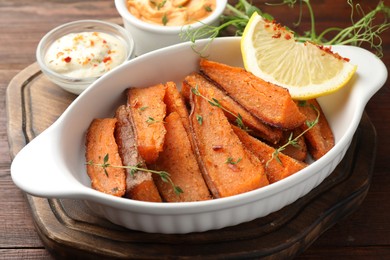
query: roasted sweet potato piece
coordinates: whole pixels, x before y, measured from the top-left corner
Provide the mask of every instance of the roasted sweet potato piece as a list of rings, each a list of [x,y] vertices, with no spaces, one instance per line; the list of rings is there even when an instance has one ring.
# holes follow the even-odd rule
[[[95,165],[104,163],[105,156],[108,155],[108,164],[122,166],[122,162],[118,152],[118,147],[115,140],[114,133],[115,127],[117,120],[114,118],[105,118],[103,119],[94,119],[87,130],[86,139],[86,158],[87,162],[92,162],[92,164],[87,164],[87,172],[91,180],[91,186],[98,191],[120,197],[124,195],[126,190],[125,169],[120,168],[107,167],[105,171],[103,167]]]
[[[170,183],[165,182],[155,174],[154,178],[157,186],[163,199],[168,202],[198,201],[211,199],[211,196],[198,165],[195,155],[192,149],[188,134],[183,125],[181,118],[177,112],[172,112],[166,119],[166,124],[165,124],[167,131],[164,144],[164,148],[155,164],[151,167],[156,170],[168,172],[173,183],[184,191],[180,194],[175,193]]]
[[[307,118],[308,122],[313,122],[317,116],[317,112],[312,106],[316,108],[320,114],[319,119],[317,124],[307,132],[304,135],[308,148],[310,155],[316,160],[320,158],[330,150],[335,144],[333,133],[323,112],[317,100],[313,99],[312,100],[308,100],[303,104],[299,105],[300,110]],[[304,123],[301,127],[302,131],[309,127]]]
[[[267,124],[285,129],[293,129],[302,125],[306,118],[299,110],[297,106],[291,98],[288,90],[265,81],[257,77],[241,68],[230,66],[205,59],[201,59],[200,64],[200,71],[213,81],[231,97],[243,106],[247,110],[255,116]]]
[[[252,115],[235,101],[231,98],[209,81],[203,76],[197,73],[193,73],[185,78],[182,87],[182,94],[188,100],[191,92],[191,88],[196,88],[201,89],[205,96],[211,100],[213,98],[217,99],[220,104],[229,111],[237,115],[240,115],[245,126],[249,128],[252,135],[256,136],[265,140],[271,143],[275,143],[279,141],[282,136],[282,131],[265,124],[257,118]],[[225,114],[231,122],[235,122],[236,117],[231,114],[224,111]]]
[[[129,109],[126,105],[121,105],[116,111],[116,116],[117,122],[115,132],[116,141],[118,145],[120,157],[121,157],[123,165],[130,166],[138,166],[143,168],[147,168],[142,157],[139,155],[136,142],[137,137],[136,136],[133,128],[133,124]],[[131,171],[131,169],[126,169],[126,192],[125,197],[136,200],[157,202],[161,202],[162,200],[150,172],[144,171]]]
[[[298,138],[297,139],[295,138],[302,133],[302,132],[301,128],[296,128],[296,129],[284,131],[283,136],[279,142],[278,144],[272,145],[273,147],[278,148],[284,145],[289,142],[289,139],[296,139],[297,140],[295,145],[290,145],[292,144],[287,145],[283,151],[282,150],[283,154],[287,155],[297,160],[301,161],[305,161],[307,157],[308,154],[307,147],[305,140],[306,139],[302,136]]]
[[[274,148],[251,136],[248,133],[237,127],[233,126],[234,131],[244,145],[246,147],[256,156],[260,159],[264,166],[266,174],[270,183],[276,182],[293,174],[306,167],[308,165],[300,161],[294,159],[282,153],[278,154],[279,161],[275,158],[271,158],[275,151],[275,148]]]
[[[189,132],[189,113],[185,103],[184,98],[180,93],[175,83],[173,82],[168,82],[164,85],[166,85],[166,91],[164,101],[167,107],[167,111],[166,114],[168,115],[173,112],[177,112],[187,132]]]
[[[163,121],[166,114],[166,107],[164,100],[166,86],[162,84],[158,84],[153,86],[142,88],[132,88],[128,89],[128,104],[130,108],[132,119],[134,123],[134,127],[137,137],[137,147],[140,154],[147,164],[154,163],[157,159],[159,154],[162,150],[166,132]]]
[[[206,100],[199,96],[191,94],[190,102],[192,107],[190,115],[190,124],[196,146],[198,162],[209,189],[215,198],[231,196],[259,188],[269,184],[262,164],[254,155],[245,149],[238,137],[234,133],[228,120],[221,109],[211,105]]]

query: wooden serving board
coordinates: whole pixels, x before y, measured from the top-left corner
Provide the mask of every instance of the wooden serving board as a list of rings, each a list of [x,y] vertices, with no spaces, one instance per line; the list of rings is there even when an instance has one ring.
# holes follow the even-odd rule
[[[47,249],[56,256],[65,258],[74,257],[86,259],[99,257],[112,258],[154,259],[163,258],[258,258],[263,257],[271,259],[291,258],[301,253],[315,241],[319,236],[333,225],[353,212],[360,206],[368,191],[374,163],[376,147],[376,131],[365,113],[350,147],[341,163],[327,179],[307,195],[290,205],[265,217],[235,226],[207,232],[176,235],[152,234],[129,230],[111,223],[97,216],[86,207],[82,201],[62,199],[46,199],[26,195],[36,225],[36,229]],[[21,148],[55,121],[58,117],[77,96],[68,93],[52,83],[41,73],[37,64],[33,64],[19,73],[10,83],[7,92],[8,130],[11,154],[15,156]]]

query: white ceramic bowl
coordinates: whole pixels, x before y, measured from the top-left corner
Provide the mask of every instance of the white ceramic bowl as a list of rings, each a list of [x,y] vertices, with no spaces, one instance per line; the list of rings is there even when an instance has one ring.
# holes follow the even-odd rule
[[[207,17],[199,22],[183,26],[163,26],[151,24],[140,20],[131,14],[128,9],[126,4],[127,0],[115,0],[115,5],[123,20],[124,27],[133,35],[135,43],[135,55],[138,56],[147,52],[179,43],[187,40],[180,36],[181,32],[186,32],[189,28],[196,29],[206,24],[209,25],[214,26],[218,25],[220,21],[220,17],[224,10],[227,4],[227,0],[217,0],[217,5],[215,10]]]
[[[129,86],[142,87],[173,80],[181,87],[181,82],[185,76],[198,69],[199,56],[193,51],[191,43],[183,43],[146,54],[132,60],[102,77],[76,99],[53,125],[39,135],[28,144],[16,155],[11,166],[12,179],[19,188],[32,195],[44,197],[69,198],[83,200],[97,213],[114,223],[131,229],[149,232],[174,233],[200,232],[234,225],[255,219],[276,211],[300,198],[322,182],[334,169],[342,159],[358,126],[367,101],[381,88],[387,77],[386,66],[373,54],[359,47],[334,46],[333,50],[350,59],[358,68],[355,76],[350,83],[341,90],[331,95],[319,98],[320,103],[334,133],[336,144],[325,156],[294,175],[268,186],[236,196],[200,202],[164,203],[145,202],[116,197],[99,192],[91,188],[85,165],[85,133],[93,118],[104,117],[111,117],[118,105],[125,102],[124,92]],[[216,38],[209,47],[209,59],[236,66],[242,66],[240,47],[240,38],[236,37]],[[204,46],[210,40],[201,40],[197,43]]]
[[[62,75],[50,69],[45,62],[45,55],[52,43],[61,37],[70,33],[89,32],[101,32],[109,34],[118,38],[125,48],[126,50],[124,62],[130,59],[134,53],[134,43],[131,34],[121,26],[112,23],[96,20],[80,20],[60,25],[49,32],[42,38],[37,47],[36,56],[37,61],[43,73],[53,82],[67,91],[75,94],[79,94],[92,84],[100,76],[94,77],[75,78]]]

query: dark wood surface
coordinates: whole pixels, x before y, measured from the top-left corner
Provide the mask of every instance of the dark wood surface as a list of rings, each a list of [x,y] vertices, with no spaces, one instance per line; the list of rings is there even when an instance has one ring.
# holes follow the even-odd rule
[[[0,258],[9,259],[37,259],[52,258],[37,234],[32,215],[24,194],[13,185],[10,175],[9,168],[11,160],[6,127],[7,123],[5,97],[7,87],[12,79],[19,73],[35,61],[35,49],[40,38],[48,31],[54,27],[65,22],[81,19],[114,19],[118,17],[113,1],[48,1],[0,0],[0,121],[0,249]],[[390,95],[389,90],[390,84],[388,79],[385,85],[374,97],[367,106],[367,114],[376,129],[378,142],[375,165],[373,171],[370,189],[361,206],[349,216],[335,225],[321,236],[297,258],[331,258],[377,259],[390,258],[390,188],[390,179],[388,175],[390,168],[388,164],[390,142],[388,136],[390,124]],[[317,25],[319,29],[334,25],[344,25],[349,24],[350,8],[344,1],[331,0],[312,1],[314,9],[318,18]],[[297,11],[292,11],[285,7],[281,8],[263,6],[264,1],[255,1],[262,9],[272,13],[281,23],[290,24],[297,19]],[[390,60],[390,33],[388,30],[383,36],[384,56],[383,60],[389,70]],[[360,1],[363,7],[369,9],[376,5],[376,1]],[[309,17],[305,16],[304,21]]]

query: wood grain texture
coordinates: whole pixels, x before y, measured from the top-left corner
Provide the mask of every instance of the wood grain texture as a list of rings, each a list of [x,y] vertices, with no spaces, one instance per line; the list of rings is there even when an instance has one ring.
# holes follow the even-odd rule
[[[6,91],[11,80],[20,72],[35,62],[35,49],[41,37],[52,28],[63,23],[81,19],[119,19],[113,1],[101,0],[73,0],[69,1],[49,0],[28,1],[24,0],[0,0],[0,148],[0,259],[48,259],[50,256],[47,250],[43,249],[43,244],[36,233],[31,213],[23,193],[15,187],[11,180],[9,168],[11,161],[11,153],[7,130]],[[390,153],[390,139],[387,135],[390,131],[390,83],[388,79],[384,87],[371,99],[366,108],[366,112],[375,127],[378,139],[377,154],[370,187],[367,195],[361,205],[355,212],[339,222],[319,237],[312,245],[299,255],[296,259],[329,259],[329,257],[347,259],[381,259],[388,258],[390,254],[390,199],[390,181],[388,157]],[[346,26],[350,24],[350,8],[346,1],[332,0],[311,0],[317,19],[316,25],[319,31],[330,26]],[[255,0],[253,2],[266,12],[272,13],[277,20],[292,27],[292,23],[297,20],[298,15],[297,8],[293,11],[286,7],[272,7],[264,4],[273,1]],[[389,71],[390,67],[390,34],[388,30],[383,36],[384,57],[382,58]],[[361,3],[365,10],[373,9],[378,1],[366,0],[355,1],[355,3]],[[307,12],[303,18],[303,25],[301,31],[308,30],[309,26]],[[384,0],[386,4],[390,4],[388,0]],[[60,107],[55,111],[66,108]],[[42,126],[37,129],[41,131]],[[228,1],[232,3],[237,1]]]

